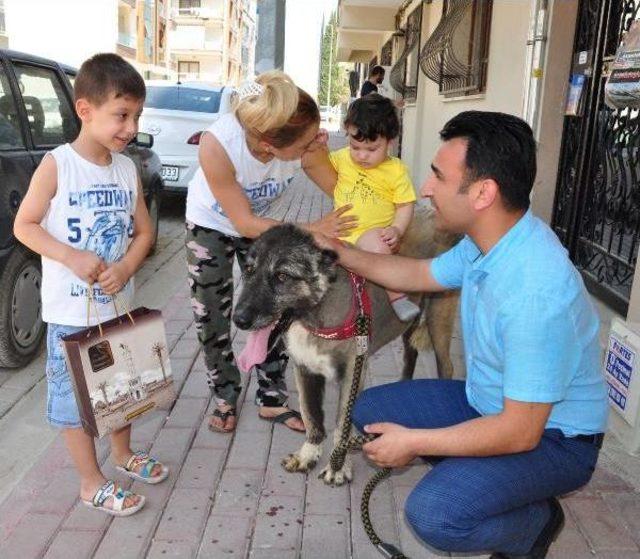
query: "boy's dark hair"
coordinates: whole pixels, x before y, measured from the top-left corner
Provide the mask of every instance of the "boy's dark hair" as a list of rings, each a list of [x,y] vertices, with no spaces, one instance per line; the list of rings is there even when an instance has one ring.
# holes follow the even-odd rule
[[[385,74],[385,68],[379,65],[376,65],[370,70],[369,77],[372,77],[378,75]]]
[[[391,100],[376,93],[371,93],[363,97],[356,99],[349,107],[344,123],[345,127],[354,126],[358,131],[351,136],[358,141],[374,141],[380,136],[391,141],[399,135],[400,125],[396,109]]]
[[[117,54],[109,53],[103,53],[94,55],[82,64],[74,82],[74,100],[83,98],[96,105],[102,105],[109,97],[113,92],[116,98],[126,96],[136,99],[144,99],[146,95],[146,90],[143,78],[133,66]]]
[[[536,144],[530,126],[520,118],[500,112],[468,111],[459,114],[447,122],[440,132],[441,141],[447,141],[456,138],[463,138],[467,140],[465,181],[462,191],[475,181],[486,178],[492,179],[497,183],[506,208],[512,210],[526,210],[530,204],[530,195],[536,175]]]

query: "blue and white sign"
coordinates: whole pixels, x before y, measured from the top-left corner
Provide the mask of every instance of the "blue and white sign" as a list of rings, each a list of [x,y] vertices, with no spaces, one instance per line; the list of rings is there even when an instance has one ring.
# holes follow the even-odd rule
[[[629,335],[629,331],[624,331],[624,326],[615,320],[609,338],[608,347],[604,363],[605,375],[608,386],[608,394],[611,407],[619,413],[631,425],[635,423],[638,405],[637,382],[634,382],[636,374],[634,368],[638,352],[636,348],[639,346],[631,341],[635,336]]]

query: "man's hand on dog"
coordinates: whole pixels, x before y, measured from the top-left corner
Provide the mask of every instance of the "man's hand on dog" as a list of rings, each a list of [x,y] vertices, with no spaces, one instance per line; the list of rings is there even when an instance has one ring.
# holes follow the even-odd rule
[[[417,456],[411,449],[410,440],[415,436],[415,430],[409,429],[397,424],[391,423],[376,423],[365,426],[364,430],[368,434],[374,434],[379,435],[376,439],[363,445],[363,451],[370,460],[380,467],[402,467],[408,464]]]
[[[352,208],[352,204],[347,204],[331,212],[316,222],[309,224],[309,230],[313,233],[320,233],[329,237],[342,237],[357,226],[357,217],[353,215],[343,215]]]

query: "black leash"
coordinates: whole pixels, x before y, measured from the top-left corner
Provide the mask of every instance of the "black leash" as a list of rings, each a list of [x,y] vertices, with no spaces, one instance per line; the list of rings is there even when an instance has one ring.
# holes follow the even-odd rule
[[[347,405],[346,416],[338,445],[334,449],[329,459],[331,468],[335,472],[342,468],[346,459],[347,452],[351,449],[361,449],[363,444],[376,438],[376,435],[362,435],[350,437],[353,406],[358,394],[364,364],[368,350],[369,328],[369,317],[365,315],[362,302],[362,288],[357,291],[359,310],[356,326],[356,360],[354,366],[353,378]],[[376,486],[391,473],[391,468],[384,468],[374,474],[365,486],[361,501],[361,517],[364,529],[372,544],[388,559],[408,559],[399,549],[392,544],[384,542],[379,538],[372,525],[369,511],[369,507],[371,495]]]

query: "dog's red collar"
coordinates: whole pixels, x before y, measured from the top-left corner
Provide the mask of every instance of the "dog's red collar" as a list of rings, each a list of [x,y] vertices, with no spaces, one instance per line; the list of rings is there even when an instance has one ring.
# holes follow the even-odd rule
[[[350,311],[343,324],[337,327],[325,328],[308,328],[309,332],[321,338],[335,340],[342,340],[356,337],[356,326],[358,317],[361,313],[365,315],[371,325],[371,300],[365,288],[365,279],[349,271],[352,289],[352,303]]]

